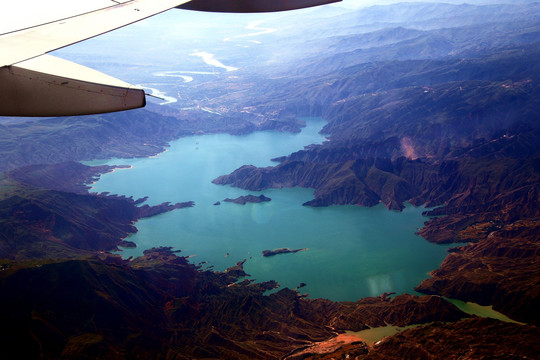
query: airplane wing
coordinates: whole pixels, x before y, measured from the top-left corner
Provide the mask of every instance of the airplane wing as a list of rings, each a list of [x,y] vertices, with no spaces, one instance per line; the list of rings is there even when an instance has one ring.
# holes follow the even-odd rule
[[[0,116],[60,116],[93,114],[131,109],[145,106],[144,90],[86,67],[46,54],[49,52],[102,34],[141,20],[176,7],[180,9],[191,10],[229,12],[262,12],[290,10],[336,2],[342,0],[101,0],[101,4],[105,1],[105,6],[72,16],[0,34]]]

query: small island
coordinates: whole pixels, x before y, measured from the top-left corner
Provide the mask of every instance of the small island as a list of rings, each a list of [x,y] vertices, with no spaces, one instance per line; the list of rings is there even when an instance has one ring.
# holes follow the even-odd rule
[[[144,205],[138,208],[140,217],[145,218],[157,215],[177,209],[193,207],[196,204],[192,201],[186,201],[188,202],[177,203],[173,205],[169,202],[165,202],[161,204],[154,206]]]
[[[286,248],[277,248],[279,249],[271,250],[266,250],[262,251],[263,256],[268,257],[280,254],[292,253],[296,253],[296,252],[308,250],[308,248],[296,249],[290,250],[292,249]]]
[[[263,195],[257,196],[253,195],[249,194],[251,195],[241,196],[240,197],[233,199],[227,198],[222,201],[228,202],[232,202],[237,204],[244,205],[249,202],[250,203],[258,203],[271,201],[271,199]]]
[[[136,248],[136,244],[134,242],[126,240],[123,240],[119,242],[117,246],[124,248]]]

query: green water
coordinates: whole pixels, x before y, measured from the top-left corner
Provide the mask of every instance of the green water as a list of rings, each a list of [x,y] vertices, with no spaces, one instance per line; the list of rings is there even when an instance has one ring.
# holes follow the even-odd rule
[[[410,325],[401,327],[389,325],[382,327],[368,328],[370,329],[363,330],[356,332],[350,331],[346,331],[347,334],[356,336],[366,343],[370,347],[371,347],[384,338],[394,335],[401,331],[410,329],[423,325],[419,324]]]
[[[413,234],[427,219],[421,215],[422,209],[409,206],[402,212],[388,211],[382,204],[371,209],[354,206],[335,206],[324,208],[311,208],[300,205],[312,198],[313,190],[299,188],[266,190],[260,193],[211,184],[211,180],[223,174],[227,174],[245,164],[268,166],[273,164],[269,159],[302,149],[305,145],[322,142],[324,138],[317,133],[325,123],[319,119],[309,119],[306,128],[299,134],[263,132],[242,136],[233,136],[224,134],[187,137],[172,142],[168,151],[152,158],[96,161],[89,164],[131,165],[132,169],[121,169],[103,176],[94,186],[94,190],[138,197],[150,196],[147,203],[195,201],[195,207],[177,210],[139,221],[136,225],[140,232],[128,238],[137,244],[137,249],[123,249],[123,257],[141,255],[143,250],[156,246],[171,246],[182,251],[183,256],[194,255],[190,260],[194,263],[209,262],[203,266],[213,265],[215,270],[222,270],[246,258],[245,270],[256,280],[276,280],[284,287],[294,288],[303,282],[308,285],[300,290],[314,297],[322,297],[334,300],[354,300],[367,296],[375,296],[388,291],[411,293],[416,285],[441,263],[446,253],[445,247],[432,244]],[[240,205],[223,202],[218,206],[212,204],[228,197],[233,198],[250,193],[266,195],[273,200],[265,203]],[[284,247],[309,250],[263,258],[261,251]]]
[[[444,298],[448,301],[457,307],[462,311],[466,313],[471,315],[475,315],[481,317],[491,318],[499,320],[523,325],[525,323],[518,322],[499,312],[494,310],[492,306],[486,306],[480,305],[476,303],[470,302],[465,302],[460,300],[454,299]]]

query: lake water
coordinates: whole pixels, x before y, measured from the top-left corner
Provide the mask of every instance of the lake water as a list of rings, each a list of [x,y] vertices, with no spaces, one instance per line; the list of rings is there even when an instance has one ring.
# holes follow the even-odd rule
[[[182,256],[193,255],[190,261],[196,264],[206,262],[203,267],[214,266],[214,270],[222,270],[246,258],[244,269],[257,281],[276,280],[284,287],[294,288],[303,282],[308,285],[300,290],[313,296],[338,300],[356,300],[362,297],[379,295],[384,292],[413,293],[413,288],[443,261],[447,247],[432,244],[413,234],[427,219],[421,215],[423,209],[409,206],[401,212],[389,211],[382,205],[371,208],[355,206],[333,206],[325,208],[305,207],[301,204],[313,198],[313,190],[300,188],[266,190],[259,193],[212,184],[211,180],[221,175],[229,173],[243,165],[271,166],[271,158],[289,154],[313,143],[321,143],[324,139],[318,132],[325,123],[320,119],[307,119],[307,125],[300,134],[272,132],[260,132],[244,136],[233,136],[225,134],[197,136],[182,138],[171,143],[167,151],[155,157],[140,159],[116,159],[92,162],[87,164],[131,165],[132,169],[121,169],[103,176],[93,187],[96,192],[109,192],[138,198],[149,196],[147,203],[153,205],[168,201],[172,203],[192,200],[196,205],[192,208],[180,209],[137,222],[138,233],[128,238],[137,244],[137,249],[123,249],[123,257],[141,255],[143,250],[157,246],[171,246],[182,251]],[[250,194],[270,196],[271,202],[241,205],[223,202],[224,199]],[[284,247],[292,249],[308,248],[296,253],[262,257],[262,251]],[[220,200],[222,205],[213,205]]]

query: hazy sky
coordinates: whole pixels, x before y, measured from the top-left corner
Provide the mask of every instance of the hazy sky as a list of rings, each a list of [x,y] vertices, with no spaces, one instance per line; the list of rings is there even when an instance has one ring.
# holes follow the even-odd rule
[[[45,1],[41,0],[19,0],[15,1],[6,1],[0,13],[0,34],[6,32],[67,17],[74,13],[79,13],[88,11],[96,7],[105,7],[111,5],[111,0],[49,0]],[[376,5],[382,5],[407,1],[408,2],[415,2],[464,3],[476,4],[503,3],[523,2],[525,0],[421,0],[344,0],[340,3],[330,5],[351,8],[355,8]]]

